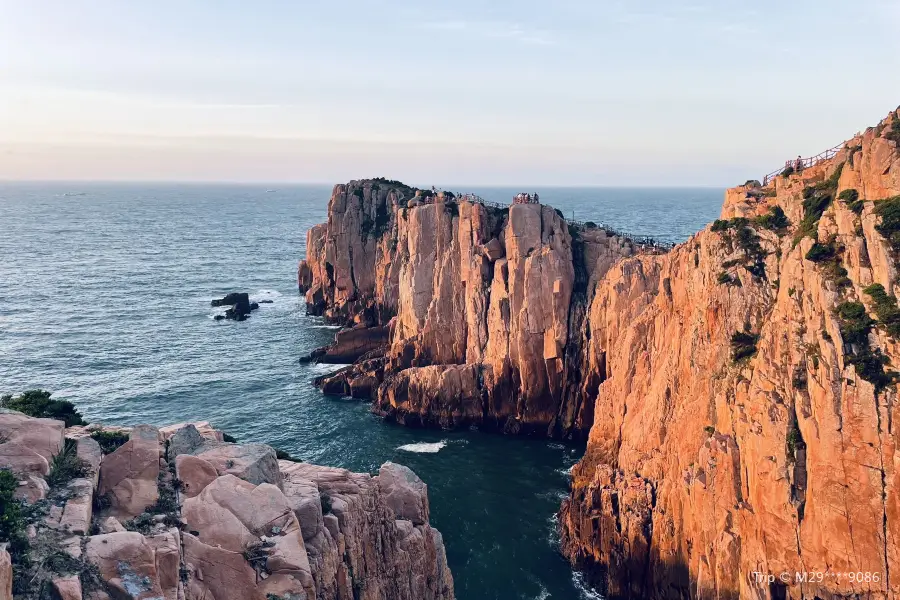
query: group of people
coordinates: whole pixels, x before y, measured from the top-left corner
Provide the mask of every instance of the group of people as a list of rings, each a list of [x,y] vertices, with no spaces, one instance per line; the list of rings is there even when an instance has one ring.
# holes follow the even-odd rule
[[[539,203],[539,197],[537,193],[533,194],[523,193],[519,193],[514,197],[513,204],[520,204]]]

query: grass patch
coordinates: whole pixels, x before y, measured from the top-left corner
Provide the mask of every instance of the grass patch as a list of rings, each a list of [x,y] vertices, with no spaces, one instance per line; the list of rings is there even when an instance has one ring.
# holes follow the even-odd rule
[[[99,443],[103,454],[110,454],[126,443],[129,439],[129,434],[118,431],[96,431],[89,436]]]
[[[733,334],[730,342],[732,353],[732,359],[734,363],[745,362],[757,354],[757,343],[760,335],[737,331]]]
[[[28,558],[29,541],[25,531],[26,524],[22,514],[22,506],[19,500],[15,499],[14,495],[18,487],[19,478],[8,470],[0,470],[0,540],[9,544],[8,549],[14,566],[18,569]]]
[[[39,389],[25,391],[15,398],[10,394],[3,395],[0,399],[0,407],[21,412],[31,417],[55,419],[64,421],[67,428],[76,425],[87,425],[80,414],[71,401],[51,400],[51,392]]]
[[[73,440],[69,439],[65,439],[64,445],[61,451],[51,459],[50,466],[50,471],[45,480],[51,488],[60,487],[77,478],[86,477],[89,473],[89,465],[77,456],[77,443]]]
[[[870,296],[873,302],[873,308],[878,320],[879,324],[884,327],[890,337],[896,340],[900,339],[900,310],[895,296],[889,295],[881,284],[874,284],[863,289],[864,293]]]

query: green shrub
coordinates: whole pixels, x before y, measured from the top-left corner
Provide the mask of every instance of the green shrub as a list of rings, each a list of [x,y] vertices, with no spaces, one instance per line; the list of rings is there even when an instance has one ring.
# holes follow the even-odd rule
[[[833,246],[819,243],[814,243],[813,245],[807,253],[805,257],[806,259],[817,263],[835,257],[835,249]]]
[[[91,433],[90,437],[99,443],[103,454],[110,454],[126,443],[129,439],[129,435],[125,432],[113,431],[98,431]]]
[[[85,477],[89,474],[89,465],[77,456],[77,443],[73,440],[69,439],[65,439],[64,445],[60,452],[50,460],[50,471],[46,478],[48,485],[52,488],[60,487],[66,484],[73,479]]]
[[[893,121],[890,129],[885,136],[887,139],[891,140],[900,145],[900,121],[895,117]]]
[[[725,231],[729,229],[730,225],[729,221],[727,220],[716,219],[712,224],[711,231],[716,232],[720,232]]]
[[[797,449],[805,445],[803,441],[801,433],[796,422],[795,422],[787,433],[786,440],[786,446],[788,458],[791,461],[795,460]]]
[[[786,216],[783,209],[777,205],[772,207],[768,213],[759,216],[754,219],[753,223],[763,228],[774,231],[780,231],[785,229],[790,226],[790,222]]]
[[[858,191],[854,189],[848,189],[843,191],[838,195],[838,199],[845,203],[850,210],[856,214],[861,214],[864,207],[864,202],[860,200]]]
[[[715,427],[714,427],[710,425],[705,427],[704,428],[704,432],[709,436],[713,436],[715,433]]]
[[[781,173],[782,177],[786,178],[789,177],[795,173],[795,170],[793,166],[787,166]]]
[[[54,419],[64,421],[66,427],[86,424],[79,412],[71,402],[63,400],[51,400],[51,392],[36,389],[24,392],[19,396],[13,397],[10,393],[0,397],[0,407],[18,411],[33,417]]]
[[[591,221],[587,221],[586,223],[585,221],[585,227],[588,229],[595,229],[597,228],[597,224],[595,222]]]
[[[900,339],[900,309],[898,305],[896,297],[889,295],[881,284],[873,284],[862,290],[873,299],[874,307],[873,307],[879,322],[893,339]]]
[[[875,214],[881,218],[880,223],[876,225],[876,229],[880,234],[886,238],[895,253],[900,252],[900,196],[896,196],[891,198],[877,201],[875,204]]]
[[[732,358],[735,363],[741,362],[749,359],[756,355],[757,349],[756,345],[759,339],[759,335],[739,331],[732,334],[731,341]]]
[[[18,487],[19,478],[9,471],[10,470],[0,470],[0,540],[9,544],[8,548],[13,564],[17,565],[26,560],[29,547],[28,538],[25,531],[26,524],[22,514],[20,501],[15,499],[14,495]]]

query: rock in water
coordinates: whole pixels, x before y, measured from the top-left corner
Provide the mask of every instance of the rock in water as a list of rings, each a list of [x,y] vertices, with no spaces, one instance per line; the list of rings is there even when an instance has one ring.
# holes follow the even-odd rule
[[[228,306],[232,307],[227,309],[224,316],[220,315],[215,316],[216,320],[228,319],[238,321],[244,321],[250,314],[254,310],[259,309],[259,304],[250,302],[248,293],[230,293],[221,299],[215,299],[211,301],[211,306],[215,307]]]

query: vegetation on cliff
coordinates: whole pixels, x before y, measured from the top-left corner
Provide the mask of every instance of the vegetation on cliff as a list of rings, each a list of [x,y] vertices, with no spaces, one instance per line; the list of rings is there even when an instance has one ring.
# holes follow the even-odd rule
[[[26,391],[15,397],[10,394],[3,395],[0,399],[0,407],[18,411],[32,417],[56,419],[64,421],[67,427],[86,424],[81,415],[70,401],[51,399],[51,393],[40,389]]]

